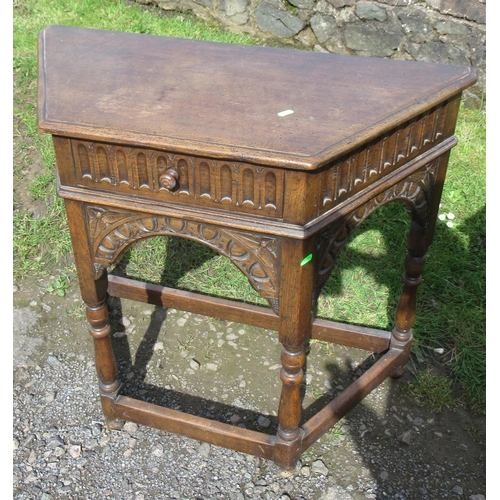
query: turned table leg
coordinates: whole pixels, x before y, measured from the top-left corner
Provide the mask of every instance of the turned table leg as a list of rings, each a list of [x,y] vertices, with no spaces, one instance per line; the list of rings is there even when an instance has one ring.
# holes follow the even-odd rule
[[[425,212],[413,212],[408,241],[408,250],[405,260],[405,271],[402,278],[403,282],[403,288],[395,315],[395,326],[392,332],[391,347],[399,346],[407,352],[403,363],[391,374],[395,378],[401,377],[404,372],[404,367],[410,356],[412,338],[411,329],[413,325],[416,313],[416,304],[417,290],[422,280],[422,274],[426,259],[425,255],[433,239],[442,191],[448,163],[449,151],[438,159],[435,177],[432,182],[428,197],[424,205]]]
[[[82,299],[86,305],[86,314],[89,325],[89,330],[94,341],[96,369],[98,377],[102,405],[107,425],[114,428],[121,426],[122,422],[117,420],[114,410],[114,404],[121,385],[117,377],[117,365],[111,342],[111,330],[106,301],[108,281],[106,270],[96,279],[94,273],[94,266],[92,261],[86,232],[86,228],[83,210],[83,204],[74,201],[66,200],[66,207],[68,220],[73,246],[75,262],[77,270]]]
[[[402,376],[404,372],[404,366],[408,361],[410,354],[412,338],[411,329],[413,325],[416,313],[416,304],[417,290],[422,280],[422,274],[425,263],[425,254],[428,246],[425,243],[426,239],[422,233],[426,230],[416,222],[412,221],[409,238],[408,251],[405,260],[405,271],[402,276],[403,284],[403,288],[395,315],[395,326],[392,332],[392,336],[391,347],[399,346],[406,351],[406,355],[402,364],[393,372],[392,376],[396,378]]]
[[[280,283],[280,316],[279,339],[283,347],[281,356],[282,366],[280,375],[282,382],[282,389],[278,413],[278,439],[287,444],[287,453],[279,457],[276,461],[282,468],[289,469],[294,466],[298,458],[294,450],[298,448],[293,446],[294,441],[298,443],[301,438],[299,428],[302,410],[301,391],[300,385],[304,377],[304,367],[306,359],[305,347],[311,335],[312,321],[312,301],[314,281],[314,261],[304,262],[304,258],[313,253],[314,248],[313,244],[314,238],[304,241],[284,238],[282,245],[281,278]]]

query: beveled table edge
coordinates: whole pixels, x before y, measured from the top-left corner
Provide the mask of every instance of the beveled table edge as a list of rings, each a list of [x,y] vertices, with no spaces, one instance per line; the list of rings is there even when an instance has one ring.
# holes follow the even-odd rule
[[[416,116],[423,114],[434,106],[437,101],[424,101],[404,110],[364,130],[363,135],[359,135],[354,139],[348,138],[312,155],[302,156],[275,151],[255,150],[254,149],[216,144],[203,143],[200,149],[200,143],[176,138],[162,138],[133,132],[111,133],[107,130],[45,120],[41,115],[39,107],[38,127],[41,132],[64,137],[102,142],[109,142],[124,145],[133,143],[137,146],[186,155],[196,155],[203,149],[204,156],[216,159],[242,162],[271,167],[311,171],[316,170],[342,156],[406,122],[414,111]],[[440,102],[448,99],[458,93],[470,84],[462,86],[456,84],[441,92],[444,96]],[[445,90],[453,90],[449,94]]]
[[[126,145],[132,143],[139,146],[188,155],[197,155],[202,149],[205,156],[214,158],[296,170],[316,170],[339,157],[359,147],[438,105],[452,98],[478,81],[474,68],[463,66],[464,72],[463,76],[423,99],[419,100],[378,122],[374,123],[362,130],[313,154],[299,154],[273,150],[251,148],[243,146],[186,139],[175,137],[147,134],[132,131],[85,126],[73,123],[46,119],[45,114],[45,63],[43,38],[46,28],[39,32],[38,59],[38,127],[41,132],[70,138],[104,142],[109,142]]]

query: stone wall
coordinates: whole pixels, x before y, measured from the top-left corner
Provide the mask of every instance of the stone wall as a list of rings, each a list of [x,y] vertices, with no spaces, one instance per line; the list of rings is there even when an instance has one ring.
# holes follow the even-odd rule
[[[231,30],[248,33],[271,45],[292,46],[296,48],[337,53],[475,66],[479,82],[466,93],[465,104],[472,107],[480,107],[485,101],[486,41],[486,0],[254,0],[136,0],[143,4],[154,4],[168,11],[189,12],[204,19],[214,19]]]

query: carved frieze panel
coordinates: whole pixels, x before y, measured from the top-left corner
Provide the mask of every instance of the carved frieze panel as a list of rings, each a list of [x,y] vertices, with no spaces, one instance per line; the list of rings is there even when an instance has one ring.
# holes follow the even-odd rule
[[[320,213],[324,213],[340,202],[348,198],[350,194],[358,191],[382,177],[412,157],[428,149],[444,139],[444,131],[449,107],[445,105],[435,108],[426,114],[400,128],[337,162],[321,173],[321,184]]]
[[[140,196],[155,197],[163,200],[188,203],[278,217],[282,216],[283,194],[283,170],[257,166],[249,164],[181,155],[142,148],[92,142],[72,139],[72,146],[77,185],[96,188],[100,185],[107,191],[120,191]],[[174,169],[178,178],[172,190],[162,185],[160,178],[166,171]]]
[[[399,200],[404,204],[411,217],[422,225],[426,225],[432,191],[436,178],[439,162],[439,158],[429,163],[408,177],[395,184],[378,195],[368,200],[354,211],[339,219],[334,222],[319,234],[318,243],[318,258],[319,266],[316,279],[315,294],[316,298],[330,275],[342,249],[358,226],[379,207],[393,201]]]
[[[244,273],[255,290],[268,301],[272,309],[279,315],[279,304],[277,262],[280,257],[281,238],[231,229],[220,228],[213,225],[174,218],[126,211],[89,205],[86,209],[86,221],[94,262],[96,278],[101,275],[106,267],[118,261],[125,250],[136,241],[145,237],[160,235],[171,235],[185,237],[206,245],[228,258]]]

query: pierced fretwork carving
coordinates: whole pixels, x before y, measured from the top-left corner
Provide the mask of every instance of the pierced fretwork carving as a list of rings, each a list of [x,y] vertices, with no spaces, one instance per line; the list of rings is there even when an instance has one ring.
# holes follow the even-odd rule
[[[88,232],[91,244],[96,278],[100,276],[106,267],[118,261],[125,250],[132,244],[141,238],[159,235],[172,235],[184,237],[207,245],[219,253],[227,257],[244,273],[255,290],[268,301],[273,311],[279,314],[279,301],[277,277],[277,262],[280,250],[281,241],[279,237],[273,237],[231,229],[224,229],[208,224],[167,217],[92,206],[86,206]]]
[[[432,191],[435,181],[440,159],[436,159],[406,178],[392,186],[378,195],[368,200],[354,211],[339,219],[334,222],[319,234],[318,247],[318,256],[319,268],[316,279],[315,294],[316,298],[330,275],[342,249],[356,228],[372,213],[379,207],[395,200],[403,202],[410,216],[422,225],[426,225]]]

